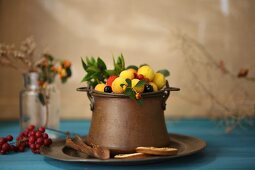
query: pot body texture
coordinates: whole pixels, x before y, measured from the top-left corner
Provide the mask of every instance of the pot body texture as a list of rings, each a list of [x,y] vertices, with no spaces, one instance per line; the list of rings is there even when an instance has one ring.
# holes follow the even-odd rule
[[[161,104],[164,104],[163,96],[162,98],[163,93],[157,93],[156,95],[146,96],[143,97],[143,102],[140,106],[136,101],[125,96],[103,95],[105,94],[92,93],[94,103],[93,106],[93,111],[92,120],[88,136],[88,139],[92,142],[99,145],[110,149],[112,154],[113,153],[117,154],[122,153],[129,153],[134,152],[136,147],[141,146],[146,146],[163,147],[169,145],[169,139],[164,117],[164,109]]]

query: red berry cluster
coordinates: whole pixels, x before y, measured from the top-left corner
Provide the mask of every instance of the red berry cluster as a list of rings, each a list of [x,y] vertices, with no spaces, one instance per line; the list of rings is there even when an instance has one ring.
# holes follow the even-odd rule
[[[8,143],[9,141],[10,143],[13,139],[13,136],[9,135],[5,137],[0,137],[0,154],[4,154],[9,152],[12,151],[19,151],[19,148],[15,146]]]
[[[43,146],[47,146],[51,145],[52,141],[45,132],[45,128],[43,127],[36,129],[34,125],[31,125],[22,132],[19,135],[16,139],[16,145],[14,145],[7,142],[11,142],[13,140],[13,136],[9,135],[4,138],[2,137],[0,137],[0,154],[5,154],[12,151],[17,152],[23,152],[27,146],[28,147],[29,147],[33,153],[39,154],[40,152],[40,147]]]

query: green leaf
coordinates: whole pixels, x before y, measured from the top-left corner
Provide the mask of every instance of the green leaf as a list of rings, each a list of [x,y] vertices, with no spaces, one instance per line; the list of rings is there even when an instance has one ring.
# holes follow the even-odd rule
[[[45,105],[46,104],[45,101],[44,95],[41,93],[39,93],[38,97],[40,102],[41,102],[42,105]]]
[[[97,67],[101,70],[106,70],[106,68],[107,68],[105,63],[104,62],[101,58],[98,58],[97,61]]]
[[[126,88],[125,93],[128,97],[129,96],[132,94],[132,89],[130,88]]]
[[[86,63],[89,65],[93,65],[93,64],[88,56],[87,58],[86,56]]]
[[[93,66],[90,66],[87,68],[87,72],[99,72],[100,71],[97,67]]]
[[[145,85],[146,81],[145,80],[141,80],[134,86],[136,87],[140,87]]]
[[[121,52],[120,58],[121,60],[121,64],[123,65],[121,65],[124,71],[125,67],[125,62],[123,54]]]
[[[143,66],[148,66],[148,64],[141,64],[139,67],[139,68]]]
[[[103,74],[99,74],[97,77],[99,81],[105,83],[104,79],[105,79]]]
[[[135,97],[135,93],[131,88],[127,88],[125,92],[124,93],[124,94],[134,100],[137,99]]]
[[[89,86],[92,86],[93,88],[99,83],[96,81],[90,81],[88,82]]]
[[[130,65],[125,69],[131,69],[138,70],[138,67],[134,65]]]
[[[114,56],[112,56],[113,58],[113,64],[115,67],[116,63]]]
[[[91,61],[92,65],[97,66],[97,64],[95,63],[97,63],[94,57],[91,57]]]
[[[117,59],[117,64],[120,65],[122,64],[121,61],[122,63],[120,55]]]
[[[157,72],[157,73],[161,73],[162,74],[166,77],[170,75],[170,73],[167,69],[163,69],[158,71]]]
[[[84,61],[82,57],[81,59],[83,68],[86,72],[87,67],[86,63]]]
[[[85,82],[89,80],[91,75],[87,74],[88,75],[85,75],[81,81],[81,82]]]
[[[85,72],[87,73],[85,77],[82,80],[82,82],[86,82],[90,85],[94,87],[97,83],[105,83],[105,81],[109,76],[110,74],[106,71],[107,67],[105,63],[100,57],[96,58],[92,57],[86,57],[86,61],[85,63],[83,59],[83,64],[87,65],[86,66],[86,68]]]
[[[115,70],[106,70],[105,72],[109,75],[107,76],[116,75],[115,72]]]
[[[126,79],[126,81],[128,85],[128,87],[132,87],[132,81],[130,79]]]
[[[123,55],[121,54],[119,57],[118,55],[117,62],[116,61],[113,57],[113,59],[115,74],[118,75],[119,75],[121,71],[125,70],[125,63]]]
[[[120,85],[123,89],[123,86],[127,85],[125,84],[120,84]]]

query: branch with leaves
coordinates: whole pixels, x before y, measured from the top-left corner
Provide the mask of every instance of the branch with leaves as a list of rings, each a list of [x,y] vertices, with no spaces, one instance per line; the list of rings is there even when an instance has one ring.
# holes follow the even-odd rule
[[[14,45],[5,44],[1,43],[0,46],[0,65],[7,67],[12,68],[19,71],[23,74],[31,72],[37,72],[39,75],[38,83],[40,88],[40,92],[38,96],[39,100],[42,105],[46,107],[46,127],[48,122],[49,112],[50,95],[47,91],[47,86],[55,81],[55,77],[58,75],[62,83],[64,83],[70,78],[72,74],[71,67],[71,62],[67,60],[60,61],[50,54],[44,52],[38,59],[35,55],[36,44],[33,38],[29,37],[23,41],[19,47],[15,47]]]
[[[125,63],[123,55],[121,53],[121,55],[117,57],[117,62],[113,56],[114,69],[107,69],[107,67],[104,61],[99,57],[96,59],[93,57],[86,57],[85,61],[82,59],[81,58],[83,68],[86,72],[87,73],[84,77],[81,82],[87,82],[89,86],[95,87],[97,84],[101,83],[105,83],[106,80],[109,76],[114,75],[119,75],[121,71],[125,70]]]

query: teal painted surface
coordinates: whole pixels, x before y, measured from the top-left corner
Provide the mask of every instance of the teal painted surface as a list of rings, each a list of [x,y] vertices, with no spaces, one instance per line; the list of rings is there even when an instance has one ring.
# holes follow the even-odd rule
[[[167,122],[168,132],[184,134],[198,137],[206,141],[208,145],[204,151],[200,153],[186,157],[159,163],[135,166],[108,166],[80,163],[69,163],[46,158],[40,155],[35,155],[28,151],[21,153],[16,153],[5,155],[0,155],[0,169],[37,169],[35,170],[44,169],[255,169],[255,127],[244,129],[237,129],[231,134],[225,134],[222,127],[217,126],[217,123],[209,120],[182,120],[174,122],[170,121]],[[61,122],[61,130],[68,130],[79,134],[84,135],[88,132],[89,125],[89,121],[85,120],[79,121],[65,121]],[[17,135],[19,131],[18,122],[0,122],[0,136],[4,136],[10,134]]]

